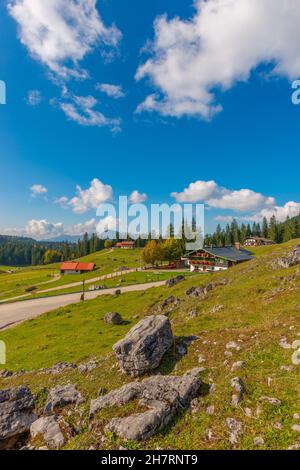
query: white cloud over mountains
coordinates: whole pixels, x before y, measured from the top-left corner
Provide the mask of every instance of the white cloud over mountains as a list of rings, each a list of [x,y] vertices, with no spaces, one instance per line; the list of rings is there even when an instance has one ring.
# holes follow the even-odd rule
[[[43,220],[33,220],[29,221],[25,229],[25,234],[30,237],[37,238],[35,239],[53,238],[59,236],[63,233],[63,223],[52,223],[45,219]]]
[[[97,209],[99,206],[101,204],[112,199],[113,195],[113,191],[112,187],[101,182],[99,179],[96,178],[91,181],[89,188],[84,190],[78,184],[76,190],[76,195],[70,199],[65,196],[63,196],[56,200],[55,202],[60,205],[64,208],[71,208],[74,212],[78,214],[82,214],[92,209]]]
[[[215,90],[225,91],[231,88],[238,82],[246,82],[252,73],[260,64],[269,64],[274,75],[286,77],[290,79],[298,78],[300,71],[300,58],[298,44],[300,40],[300,5],[298,0],[195,0],[195,13],[189,20],[183,20],[178,17],[169,19],[164,15],[157,18],[154,25],[155,35],[152,47],[152,57],[138,68],[136,79],[149,78],[156,90],[154,94],[149,95],[136,111],[156,111],[164,115],[179,117],[186,115],[209,119],[222,110],[221,104],[216,101]]]
[[[64,78],[71,76],[78,77],[87,77],[87,72],[80,69],[79,62],[98,45],[116,46],[122,36],[116,26],[107,27],[103,22],[96,6],[98,0],[44,0],[40,1],[34,0],[11,0],[8,4],[8,10],[19,26],[19,36],[21,41],[27,48],[32,56],[44,64],[53,72]]]

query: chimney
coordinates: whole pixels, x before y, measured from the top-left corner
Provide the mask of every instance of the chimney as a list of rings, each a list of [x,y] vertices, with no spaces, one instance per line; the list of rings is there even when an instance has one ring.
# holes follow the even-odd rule
[[[236,242],[235,245],[236,250],[240,251],[241,247],[241,246],[240,242]]]

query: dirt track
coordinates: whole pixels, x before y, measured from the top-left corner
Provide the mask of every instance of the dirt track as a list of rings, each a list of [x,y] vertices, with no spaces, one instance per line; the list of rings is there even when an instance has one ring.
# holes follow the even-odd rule
[[[81,294],[77,293],[75,294],[70,294],[23,301],[7,304],[0,305],[0,330],[4,330],[17,324],[36,317],[42,314],[64,306],[80,302]],[[120,289],[122,293],[147,290],[153,287],[157,287],[165,285],[166,281],[159,281],[146,284],[141,284],[129,286]],[[88,300],[96,298],[103,295],[114,295],[117,289],[115,288],[100,291],[86,292],[85,299]]]

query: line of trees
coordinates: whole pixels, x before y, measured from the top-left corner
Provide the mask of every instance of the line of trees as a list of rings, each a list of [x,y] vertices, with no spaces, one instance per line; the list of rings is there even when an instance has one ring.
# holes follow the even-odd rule
[[[163,241],[149,240],[143,249],[142,253],[142,257],[145,263],[148,264],[154,265],[162,263],[163,261],[167,261],[171,262],[180,260],[185,252],[185,239],[180,239],[170,238]]]
[[[63,242],[38,242],[32,239],[28,238],[5,236],[0,236],[0,265],[15,266],[21,266],[49,264],[82,257],[103,249],[105,241],[101,239],[94,233],[90,236],[86,233],[77,243]]]
[[[205,245],[225,246],[229,246],[237,242],[244,243],[245,239],[254,236],[267,238],[277,243],[282,243],[296,238],[300,238],[300,215],[296,217],[292,218],[287,217],[286,222],[278,222],[274,214],[269,221],[265,218],[263,219],[262,224],[254,222],[252,225],[243,223],[240,226],[234,219],[231,224],[227,224],[226,228],[222,229],[221,225],[218,225],[214,233],[205,237]]]

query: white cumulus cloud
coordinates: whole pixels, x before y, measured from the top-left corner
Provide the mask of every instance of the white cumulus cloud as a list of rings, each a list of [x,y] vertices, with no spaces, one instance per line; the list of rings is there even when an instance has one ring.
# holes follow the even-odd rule
[[[30,237],[38,239],[47,239],[55,237],[62,235],[64,230],[62,223],[54,223],[50,222],[46,219],[42,220],[35,220],[33,219],[28,222],[25,229],[25,233]]]
[[[216,101],[215,90],[225,91],[231,88],[238,82],[246,82],[257,67],[261,64],[268,64],[275,76],[291,79],[298,78],[300,73],[300,58],[298,45],[300,40],[300,0],[195,0],[195,14],[190,19],[184,20],[177,17],[169,18],[165,15],[158,17],[154,24],[155,35],[150,59],[140,66],[136,75],[137,80],[148,77],[157,91],[149,96],[138,106],[137,111],[157,111],[164,115],[179,117],[186,115],[209,119],[222,110],[222,105]]]
[[[174,192],[170,195],[175,198],[178,203],[188,203],[203,202],[212,208],[227,209],[244,212],[249,211],[253,211],[264,208],[274,207],[276,203],[274,197],[268,197],[249,189],[231,190],[218,185],[215,181],[197,181],[192,183],[180,193]]]
[[[112,199],[113,195],[113,190],[110,185],[106,185],[99,180],[96,178],[91,181],[89,188],[83,189],[77,184],[76,191],[77,195],[70,199],[65,196],[58,198],[55,202],[66,208],[70,207],[76,213],[81,214],[86,212],[89,210],[98,208],[100,204],[101,204]]]
[[[267,208],[263,209],[249,218],[244,218],[248,220],[259,221],[265,217],[269,220],[275,214],[276,219],[281,222],[285,221],[287,217],[293,218],[300,215],[300,202],[290,201],[285,204],[281,206],[276,205],[275,207],[271,208]]]
[[[96,221],[94,218],[85,222],[76,224],[66,229],[65,229],[64,233],[68,235],[79,236],[84,235],[82,234],[88,233],[90,234],[95,232],[96,230]]]
[[[148,197],[146,193],[141,194],[138,190],[134,190],[131,194],[129,198],[129,201],[134,204],[138,204],[142,203],[146,201]]]
[[[71,76],[80,77],[87,77],[87,72],[80,70],[78,63],[97,46],[117,46],[122,35],[116,26],[106,27],[97,9],[97,0],[11,0],[8,4],[9,13],[17,21],[20,39],[33,57],[43,63],[53,72],[64,78]]]

